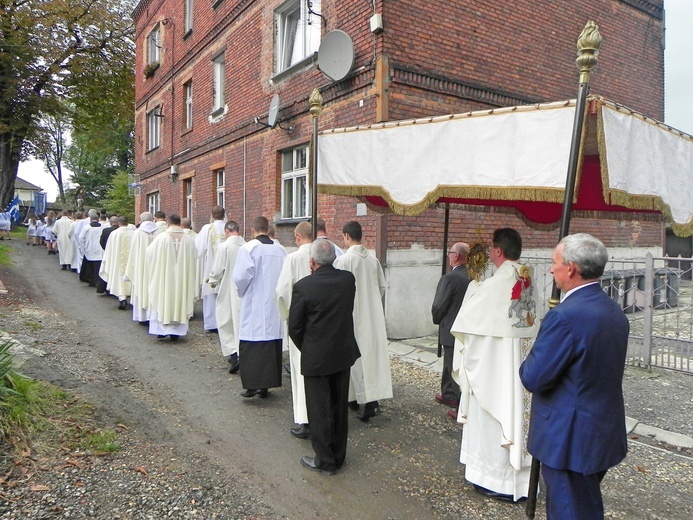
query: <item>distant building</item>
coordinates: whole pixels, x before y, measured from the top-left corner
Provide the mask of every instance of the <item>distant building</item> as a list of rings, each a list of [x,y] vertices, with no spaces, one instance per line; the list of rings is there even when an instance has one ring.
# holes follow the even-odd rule
[[[324,99],[320,130],[573,98],[577,95],[576,40],[588,19],[597,22],[604,38],[599,64],[592,76],[592,90],[660,121],[664,116],[664,0],[586,0],[582,2],[542,2],[519,0],[510,3],[493,0],[428,2],[421,0],[141,0],[133,12],[136,29],[135,173],[140,177],[136,212],[160,210],[191,218],[196,230],[208,221],[211,206],[222,205],[247,233],[250,220],[261,214],[271,219],[284,246],[293,246],[293,228],[298,222],[309,219],[313,211],[308,174],[312,128],[308,97],[318,87]],[[363,224],[365,245],[378,253],[391,285],[398,283],[398,265],[422,264],[430,274],[416,280],[432,291],[440,271],[444,208],[434,205],[417,218],[392,215],[355,197],[319,195],[317,214],[326,220],[329,236],[341,246],[341,226],[354,218]],[[660,216],[575,212],[571,229],[596,233],[610,247],[662,248],[665,227]],[[555,244],[558,226],[534,226],[523,221],[512,209],[455,207],[450,210],[450,239],[473,241],[478,233],[486,240],[496,226],[513,226],[521,232],[527,248],[542,249]],[[334,81],[319,69],[317,52],[322,38],[335,29],[345,32],[353,42],[354,64],[344,78]],[[393,316],[409,309],[396,310],[394,298],[388,302],[388,330],[393,337]],[[430,309],[429,293],[422,292],[421,305]],[[411,306],[412,297],[404,297],[402,305]],[[407,329],[399,337],[413,334]],[[278,106],[271,106],[277,94]]]
[[[15,196],[19,196],[22,207],[33,207],[36,193],[41,193],[43,190],[39,187],[32,184],[18,177],[15,179]]]

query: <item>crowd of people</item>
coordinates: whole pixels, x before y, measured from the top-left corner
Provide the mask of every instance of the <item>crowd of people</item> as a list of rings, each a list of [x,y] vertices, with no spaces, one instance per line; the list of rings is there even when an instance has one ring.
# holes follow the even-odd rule
[[[108,218],[95,210],[47,216],[40,232],[39,219],[28,218],[28,244],[40,235],[50,254],[57,254],[62,269],[77,272],[80,280],[118,299],[120,310],[132,309],[132,319],[160,339],[175,341],[186,335],[196,300],[202,302],[203,330],[218,334],[221,353],[231,374],[239,373],[244,398],[267,398],[271,389],[282,386],[282,371],[290,374],[294,424],[288,431],[297,438],[310,438],[314,453],[299,460],[304,467],[330,476],[341,468],[346,458],[349,407],[364,423],[381,414],[380,401],[393,397],[384,312],[385,277],[378,259],[363,246],[360,222],[348,221],[341,230],[345,251],[327,239],[324,221],[318,218],[316,234],[308,221],[294,227],[296,250],[290,253],[272,236],[269,220],[261,215],[250,223],[250,239],[246,241],[237,222],[227,219],[224,208],[214,207],[208,224],[195,234],[188,219],[143,211],[136,226],[120,215]],[[532,456],[541,463],[549,518],[603,518],[600,484],[608,468],[618,464],[626,455],[625,414],[621,389],[629,324],[618,305],[602,292],[598,282],[609,257],[602,242],[587,234],[569,235],[555,249],[551,271],[564,299],[538,326],[533,298],[532,270],[519,262],[523,242],[517,230],[504,228],[494,231],[488,255],[496,271],[482,281],[471,280],[466,266],[471,246],[457,241],[448,252],[450,271],[439,280],[431,310],[433,323],[438,324],[444,359],[440,392],[434,400],[450,408],[448,415],[463,426],[460,454],[466,478],[485,497],[516,503],[528,496]],[[289,364],[282,365],[282,351],[288,350]]]

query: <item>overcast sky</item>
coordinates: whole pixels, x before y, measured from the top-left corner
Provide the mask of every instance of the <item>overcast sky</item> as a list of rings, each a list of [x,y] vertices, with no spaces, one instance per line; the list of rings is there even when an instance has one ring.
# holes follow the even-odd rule
[[[665,84],[665,122],[671,126],[693,135],[693,0],[665,0],[664,4],[666,13]],[[43,163],[36,160],[20,164],[19,177],[41,187],[48,192],[48,201],[55,201],[57,194],[57,186],[50,174],[44,172]],[[606,69],[609,57],[604,55],[599,58],[603,62],[601,70],[603,74]]]

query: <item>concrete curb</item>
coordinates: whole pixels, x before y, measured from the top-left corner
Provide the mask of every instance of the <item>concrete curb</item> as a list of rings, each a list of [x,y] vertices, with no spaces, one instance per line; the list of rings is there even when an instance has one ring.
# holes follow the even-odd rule
[[[435,338],[426,337],[409,340],[401,340],[389,341],[388,346],[390,356],[399,358],[403,361],[431,370],[439,374],[442,373],[442,358],[437,358],[437,342]],[[644,424],[633,418],[626,417],[626,430],[628,435],[633,434],[653,439],[676,447],[693,449],[693,438],[685,435]]]

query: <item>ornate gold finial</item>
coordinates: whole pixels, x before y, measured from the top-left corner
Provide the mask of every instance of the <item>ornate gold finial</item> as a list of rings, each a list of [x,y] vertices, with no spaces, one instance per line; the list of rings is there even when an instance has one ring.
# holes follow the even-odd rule
[[[309,110],[312,117],[317,118],[323,110],[323,98],[321,95],[319,90],[316,87],[312,92],[309,98],[309,102],[310,108]]]
[[[597,63],[597,58],[602,41],[598,26],[592,21],[588,21],[579,37],[577,41],[578,57],[576,61],[580,74],[579,83],[589,83],[589,76],[592,69]]]

